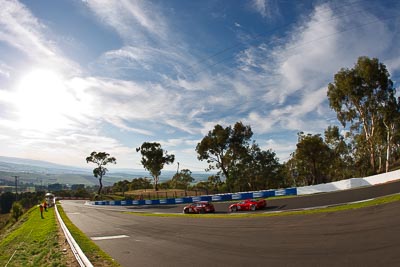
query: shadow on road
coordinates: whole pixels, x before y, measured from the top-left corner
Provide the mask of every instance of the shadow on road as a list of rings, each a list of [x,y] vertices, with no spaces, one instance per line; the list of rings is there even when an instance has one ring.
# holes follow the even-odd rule
[[[176,205],[142,205],[140,206],[131,206],[127,208],[129,209],[173,209],[179,207]]]

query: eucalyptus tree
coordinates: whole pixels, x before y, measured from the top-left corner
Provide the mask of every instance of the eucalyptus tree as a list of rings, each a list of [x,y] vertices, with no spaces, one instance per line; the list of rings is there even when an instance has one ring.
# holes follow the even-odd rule
[[[286,186],[285,181],[282,175],[282,170],[283,166],[280,164],[275,152],[270,149],[266,150],[262,150],[258,145],[252,147],[252,176],[249,177],[254,177],[252,187],[249,189],[254,190],[258,190],[276,188],[281,188]]]
[[[116,192],[122,192],[123,196],[125,196],[125,192],[129,190],[130,188],[130,182],[127,180],[123,180],[115,183],[114,184],[112,187],[113,191]]]
[[[237,167],[243,157],[247,154],[249,146],[249,142],[253,134],[250,126],[243,125],[242,122],[237,122],[233,128],[229,126],[225,128],[218,124],[213,127],[215,128],[206,135],[196,147],[197,157],[201,161],[206,160],[209,165],[207,170],[218,169],[220,174],[221,173],[225,176],[228,187],[230,190],[238,176],[237,175],[238,171]]]
[[[345,179],[351,177],[354,173],[353,163],[353,159],[351,153],[351,143],[346,141],[346,136],[340,134],[338,126],[329,126],[324,133],[324,140],[325,142],[331,150],[331,155],[329,167],[330,167],[330,177],[332,181]]]
[[[370,157],[367,143],[365,140],[365,135],[361,133],[360,134],[356,134],[352,136],[351,143],[351,154],[354,162],[355,176],[361,177],[365,176],[369,176],[375,174],[375,172],[371,169],[370,164]]]
[[[148,179],[144,177],[139,177],[141,178],[136,178],[132,179],[132,180],[129,185],[129,190],[147,189],[151,189],[152,188],[151,179]]]
[[[271,150],[263,150],[254,142],[249,148],[246,156],[242,160],[238,166],[239,176],[240,178],[236,181],[236,185],[240,191],[247,190],[260,190],[270,188],[278,188],[284,186],[284,180],[280,174],[281,174],[282,165],[279,163],[279,159],[277,158],[275,153]]]
[[[167,151],[164,151],[159,143],[155,142],[144,142],[140,147],[135,150],[141,153],[142,157],[141,162],[145,169],[149,171],[153,178],[154,184],[154,189],[158,192],[158,188],[159,176],[161,175],[161,171],[164,167],[164,165],[168,165],[174,163],[175,157],[173,154],[169,155]]]
[[[216,174],[217,175],[212,175],[207,178],[207,182],[210,188],[211,189],[215,192],[219,192],[223,183],[221,180],[221,179],[220,175]]]
[[[103,187],[102,180],[103,176],[107,173],[108,169],[105,166],[108,164],[116,164],[116,158],[114,157],[110,157],[110,154],[109,154],[105,152],[97,152],[93,151],[86,159],[87,163],[91,162],[92,163],[96,164],[98,166],[94,169],[93,170],[93,176],[99,179],[99,186],[98,195],[100,195]]]
[[[195,180],[192,176],[192,172],[188,169],[182,169],[173,176],[171,180],[172,187],[178,189],[187,189],[190,184],[191,183],[195,181]]]
[[[225,181],[228,191],[257,190],[264,189],[269,187],[282,185],[283,179],[278,175],[282,167],[274,152],[270,150],[264,151],[251,139],[253,133],[250,126],[244,126],[241,122],[237,122],[233,127],[229,126],[224,128],[220,125],[215,125],[213,130],[208,133],[196,147],[199,160],[206,160],[209,165],[208,170],[215,169],[219,169],[218,176],[222,173],[225,177]]]
[[[307,185],[312,185],[321,183],[327,181],[328,177],[329,169],[329,165],[331,157],[331,151],[328,145],[323,141],[322,137],[318,134],[314,135],[308,134],[307,135],[302,132],[298,134],[298,142],[296,146],[297,148],[293,154],[295,159],[296,169],[298,175],[306,181]]]
[[[342,68],[334,77],[334,82],[328,85],[328,97],[331,108],[336,111],[338,119],[344,127],[349,123],[351,133],[355,135],[359,134],[363,134],[369,156],[369,163],[373,172],[376,172],[376,147],[380,123],[383,119],[385,114],[384,110],[390,106],[388,102],[391,99],[395,92],[390,76],[385,65],[381,63],[375,58],[371,59],[367,57],[359,57],[353,69]]]
[[[388,101],[381,108],[383,115],[382,123],[384,126],[385,131],[386,129],[386,134],[383,138],[386,142],[386,158],[385,171],[387,172],[389,171],[392,147],[395,145],[396,136],[399,137],[400,121],[400,103],[399,99],[395,99],[394,92],[388,96]]]

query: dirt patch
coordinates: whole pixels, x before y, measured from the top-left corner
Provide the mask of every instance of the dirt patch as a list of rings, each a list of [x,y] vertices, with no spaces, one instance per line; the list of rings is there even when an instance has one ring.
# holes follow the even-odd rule
[[[8,221],[10,217],[10,216],[9,212],[8,214],[0,214],[0,233],[3,228],[4,228]]]
[[[80,267],[80,266],[75,257],[68,242],[60,225],[58,221],[57,219],[58,231],[58,240],[59,246],[61,250],[63,257],[63,263],[64,261],[66,267]]]

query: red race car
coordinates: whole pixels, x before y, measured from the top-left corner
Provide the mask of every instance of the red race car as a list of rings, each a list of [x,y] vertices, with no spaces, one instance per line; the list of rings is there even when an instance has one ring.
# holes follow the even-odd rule
[[[243,211],[249,211],[249,210],[253,211],[258,209],[262,209],[266,207],[266,200],[264,199],[257,200],[255,199],[247,199],[231,205],[229,206],[229,210],[230,212]]]
[[[193,213],[197,214],[202,213],[214,213],[215,211],[214,205],[211,203],[207,201],[199,201],[186,206],[183,209],[183,213],[187,214],[188,213]]]

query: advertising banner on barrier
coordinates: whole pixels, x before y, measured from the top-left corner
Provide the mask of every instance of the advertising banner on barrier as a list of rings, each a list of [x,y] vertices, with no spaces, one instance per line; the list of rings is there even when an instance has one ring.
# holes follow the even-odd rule
[[[264,192],[253,192],[252,195],[253,195],[252,198],[262,198],[264,196]]]
[[[240,196],[241,194],[241,199],[249,199],[253,198],[253,194],[254,196],[253,192],[249,193],[241,193]]]
[[[224,201],[237,200],[247,198],[264,198],[276,196],[295,195],[304,195],[317,193],[343,190],[363,186],[367,186],[398,180],[400,176],[400,169],[392,172],[381,174],[363,178],[355,178],[323,184],[309,186],[305,186],[297,188],[291,188],[272,190],[227,194],[223,194],[182,198],[161,200],[155,202],[151,201],[138,200],[130,201],[132,200],[116,201],[93,201],[88,203],[93,205],[151,205],[156,203],[159,204],[177,204],[186,203],[200,199],[202,201]]]
[[[192,201],[195,202],[201,201],[201,197],[199,195],[198,197],[196,196],[197,197],[192,197]]]
[[[297,195],[297,188],[285,188],[287,189],[270,190],[253,192],[231,193],[214,195],[200,196],[187,197],[179,198],[161,199],[151,200],[133,200],[111,201],[95,201],[91,204],[98,205],[151,205],[166,204],[168,205],[189,203],[201,201],[226,201],[247,199],[256,198],[264,198],[276,196]]]
[[[183,203],[192,203],[193,201],[192,197],[184,197],[183,199]]]
[[[235,200],[240,200],[241,198],[241,194],[232,194],[232,199]]]
[[[183,199],[181,198],[176,198],[175,200],[175,204],[182,204],[183,203]]]
[[[212,196],[200,196],[200,201],[212,201]]]
[[[285,189],[285,194],[288,195],[297,195],[297,188],[289,188]]]

